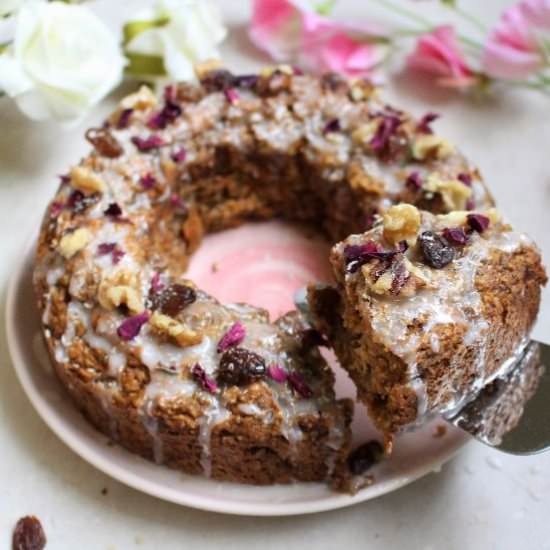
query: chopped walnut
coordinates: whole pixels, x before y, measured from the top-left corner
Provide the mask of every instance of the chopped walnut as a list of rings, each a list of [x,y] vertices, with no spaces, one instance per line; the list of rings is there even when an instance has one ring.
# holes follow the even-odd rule
[[[360,126],[353,131],[351,135],[353,142],[357,144],[369,144],[375,135],[377,131],[379,124],[379,120],[374,120]]]
[[[415,206],[408,204],[401,204],[390,207],[383,217],[383,230],[384,238],[392,244],[397,245],[400,241],[405,241],[411,246],[415,244],[418,232],[421,222],[421,217],[419,211]]]
[[[357,191],[362,191],[379,195],[383,194],[385,186],[383,180],[374,178],[369,172],[367,172],[359,162],[353,161],[348,165],[346,177],[352,188]]]
[[[70,182],[73,188],[88,194],[94,193],[96,192],[103,193],[107,190],[107,186],[103,180],[98,175],[93,173],[90,169],[82,166],[76,166],[70,169]]]
[[[157,99],[155,95],[148,86],[142,85],[138,91],[123,98],[119,105],[122,110],[127,109],[144,110],[153,107],[157,104]]]
[[[86,246],[92,240],[92,235],[88,229],[84,228],[80,228],[75,231],[65,234],[61,239],[58,246],[58,251],[64,258],[69,259]]]
[[[180,347],[189,347],[199,344],[202,340],[202,335],[194,331],[188,327],[174,319],[158,312],[154,312],[150,319],[149,323],[155,333],[156,332],[162,335],[166,335],[173,339]]]
[[[282,64],[275,66],[266,66],[261,69],[260,74],[263,77],[268,77],[272,75],[276,70],[284,74],[291,76],[294,72],[291,66],[286,64]]]
[[[424,160],[430,158],[434,158],[440,160],[444,160],[454,153],[454,147],[445,139],[432,134],[421,134],[423,135],[416,136],[412,145],[412,152],[415,159],[420,160]]]
[[[424,184],[423,189],[426,193],[438,193],[440,194],[445,205],[450,211],[461,210],[465,210],[468,199],[472,196],[472,189],[460,181],[458,180],[446,180],[442,179],[436,174],[431,174],[428,178],[427,182]]]
[[[364,79],[359,79],[352,82],[350,92],[350,96],[353,102],[358,102],[367,98],[371,96],[376,93],[376,88],[370,83]]]
[[[449,227],[453,227],[466,226],[468,222],[468,216],[476,212],[461,210],[456,210],[444,215],[437,215],[437,219],[440,224]],[[499,211],[495,208],[491,208],[484,212],[478,212],[485,216],[490,220],[491,224],[498,224],[502,219]]]
[[[103,279],[100,284],[98,290],[98,300],[101,306],[109,310],[114,309],[124,304],[133,313],[137,314],[145,311],[144,302],[140,288],[140,283],[138,275],[132,272],[121,272],[116,273],[114,277]]]

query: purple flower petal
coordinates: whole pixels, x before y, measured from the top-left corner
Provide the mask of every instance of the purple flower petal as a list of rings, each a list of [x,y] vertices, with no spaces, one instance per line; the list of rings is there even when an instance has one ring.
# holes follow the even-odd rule
[[[137,315],[131,317],[122,322],[117,329],[117,334],[122,340],[129,341],[136,337],[139,333],[143,325],[148,322],[150,316],[149,312],[145,311]]]
[[[175,86],[171,84],[168,84],[164,89],[164,98],[166,102],[174,102],[176,98],[176,93]]]
[[[140,178],[140,183],[143,188],[143,189],[148,190],[153,188],[156,184],[156,179],[151,173],[147,173]]]
[[[217,349],[218,353],[222,353],[229,348],[240,344],[244,339],[246,335],[246,331],[244,327],[241,322],[237,321],[231,326],[227,332],[223,335],[218,344]]]
[[[258,76],[254,74],[244,75],[236,76],[234,80],[234,86],[242,88],[253,88],[256,84],[258,80]]]
[[[346,271],[349,273],[354,273],[363,265],[373,259],[390,259],[400,252],[400,250],[388,251],[381,250],[378,244],[373,241],[367,241],[366,243],[359,245],[349,245],[344,248],[344,259],[346,266]]]
[[[192,374],[196,381],[200,384],[202,388],[212,393],[216,393],[219,388],[215,381],[207,375],[203,368],[199,364],[195,364],[192,370]]]
[[[62,211],[65,205],[61,202],[57,201],[55,201],[51,203],[50,208],[50,217],[54,218],[58,216]]]
[[[112,258],[113,264],[117,265],[121,260],[124,257],[125,253],[124,251],[118,248],[115,248],[112,252]]]
[[[471,174],[467,173],[461,173],[457,175],[457,179],[467,186],[470,187],[472,186],[472,178]]]
[[[417,125],[416,129],[419,133],[428,134],[432,134],[433,132],[430,124],[440,117],[440,115],[432,112],[427,112],[421,119]]]
[[[182,147],[181,147],[177,150],[171,153],[171,159],[175,162],[179,163],[184,161],[186,157],[186,150]]]
[[[302,397],[306,399],[312,397],[313,393],[312,389],[310,388],[301,374],[297,372],[292,372],[288,374],[288,382],[291,388]]]
[[[227,88],[225,89],[224,90],[224,94],[229,103],[234,104],[238,102],[239,98],[239,93],[233,88]]]
[[[288,376],[287,371],[277,364],[273,364],[268,367],[267,372],[268,376],[275,381],[279,383],[283,383],[287,380]]]
[[[409,174],[406,180],[405,185],[415,190],[419,190],[422,188],[423,184],[422,179],[419,173],[419,172],[416,171]]]
[[[170,196],[170,203],[175,207],[178,214],[182,215],[186,215],[188,212],[188,208],[184,201],[178,195],[174,194]]]
[[[98,245],[97,252],[98,255],[104,255],[111,254],[115,249],[117,245],[113,242],[109,243],[102,243]]]
[[[475,200],[472,198],[471,198],[466,201],[465,208],[466,210],[470,211],[475,209]]]
[[[391,138],[394,136],[397,130],[402,123],[400,118],[393,114],[382,114],[382,120],[378,126],[377,130],[370,142],[370,146],[373,151],[379,155],[384,155],[388,153]]]
[[[145,152],[158,148],[163,145],[164,145],[164,141],[160,135],[153,134],[148,137],[144,138],[137,136],[133,136],[131,139],[132,142],[140,151]]]
[[[488,228],[490,224],[490,220],[486,216],[479,214],[468,214],[467,218],[468,224],[472,229],[480,233],[484,232]]]
[[[130,109],[124,109],[121,113],[118,120],[116,125],[117,129],[124,129],[128,127],[130,122],[131,117],[133,112],[133,109],[129,108]]]
[[[180,106],[172,101],[167,101],[162,109],[151,116],[147,122],[147,126],[152,129],[163,129],[173,122],[181,115],[182,111]]]
[[[155,272],[151,280],[151,287],[152,291],[156,293],[163,289],[165,287],[164,283],[160,280],[161,275],[159,272]]]
[[[305,75],[304,74],[304,72],[300,68],[296,66],[292,66],[293,74],[299,76]]]
[[[69,184],[71,179],[70,176],[66,174],[63,174],[58,176],[62,184]]]
[[[104,211],[104,215],[111,217],[116,218],[120,217],[122,214],[122,210],[116,201],[115,203],[110,203],[106,210]]]
[[[465,245],[468,241],[468,236],[462,228],[458,227],[453,227],[449,228],[445,228],[443,232],[443,236],[449,241],[455,244],[460,245]]]
[[[335,118],[327,122],[323,130],[323,133],[338,132],[341,130],[341,125],[339,119]]]

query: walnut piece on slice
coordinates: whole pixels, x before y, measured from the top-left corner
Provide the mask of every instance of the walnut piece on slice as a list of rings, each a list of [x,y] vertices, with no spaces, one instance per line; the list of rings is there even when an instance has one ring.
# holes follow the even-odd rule
[[[412,146],[413,157],[417,160],[425,160],[430,158],[434,158],[438,160],[444,160],[453,154],[455,149],[449,142],[442,137],[430,134],[424,134],[415,137]]]
[[[138,314],[144,311],[145,307],[140,287],[139,277],[136,273],[127,271],[119,271],[113,276],[102,280],[98,289],[98,300],[101,306],[108,310],[111,310],[124,305],[134,314]]]
[[[457,179],[443,179],[436,174],[431,174],[424,185],[423,190],[428,193],[439,193],[445,205],[450,211],[459,210],[465,210],[468,199],[472,197],[472,189]]]
[[[122,99],[120,103],[120,109],[123,110],[127,109],[142,110],[146,110],[157,105],[157,98],[151,89],[147,85],[142,85],[137,92],[131,94]]]
[[[391,207],[383,214],[383,234],[385,239],[391,244],[396,245],[402,241],[406,241],[411,247],[415,244],[420,226],[421,222],[421,218],[420,213],[415,206],[408,204],[399,204]]]
[[[104,193],[107,189],[106,183],[96,174],[91,170],[83,166],[73,166],[70,171],[70,182],[72,187],[87,194],[98,192],[99,193]]]
[[[66,233],[61,239],[58,246],[58,251],[64,258],[68,259],[72,257],[86,246],[92,240],[92,235],[88,229],[84,228],[80,228],[72,232]]]
[[[168,316],[158,312],[154,312],[149,322],[154,332],[161,335],[166,335],[172,339],[181,347],[189,347],[199,344],[202,340],[203,336],[176,320]]]

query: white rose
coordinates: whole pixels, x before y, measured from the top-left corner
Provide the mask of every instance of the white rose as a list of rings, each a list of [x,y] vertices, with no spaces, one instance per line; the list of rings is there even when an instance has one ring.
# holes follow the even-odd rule
[[[2,17],[15,13],[23,4],[25,0],[0,0],[0,17]]]
[[[46,3],[32,0],[24,3],[17,15],[14,41],[0,57],[0,89],[15,100],[19,108],[31,118],[42,119],[53,117],[60,120],[78,119],[97,103],[121,81],[125,61],[115,36],[87,7],[59,2]]]
[[[221,16],[217,8],[206,0],[157,0],[153,9],[143,13],[134,21],[125,26],[126,43],[125,50],[130,59],[129,72],[140,75],[160,76],[165,74],[174,80],[191,80],[195,78],[194,65],[210,60],[221,58],[217,46],[225,38],[227,31],[222,22]]]

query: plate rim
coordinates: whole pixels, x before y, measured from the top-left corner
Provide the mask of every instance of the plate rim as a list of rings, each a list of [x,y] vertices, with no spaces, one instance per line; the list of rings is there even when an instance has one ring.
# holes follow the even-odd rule
[[[83,443],[75,437],[58,416],[50,411],[51,405],[42,397],[31,376],[22,354],[20,342],[15,323],[17,289],[35,245],[37,236],[36,227],[24,241],[23,252],[19,257],[6,286],[6,299],[4,311],[7,346],[13,368],[26,396],[39,416],[53,433],[68,447],[83,460],[110,477],[138,491],[172,503],[210,512],[244,516],[271,517],[291,516],[316,513],[340,509],[373,499],[401,488],[435,471],[454,457],[471,440],[465,433],[463,438],[457,438],[446,450],[439,453],[434,457],[430,457],[411,472],[383,482],[374,484],[354,495],[335,493],[333,497],[319,500],[262,503],[256,502],[215,500],[215,498],[163,487],[124,468],[91,448],[88,442]],[[204,478],[205,483],[225,484],[230,483]],[[119,446],[123,452],[136,458],[140,458]],[[294,487],[303,483],[298,482],[288,486]],[[248,487],[244,484],[233,484],[237,486]],[[155,469],[160,466],[150,463]]]

